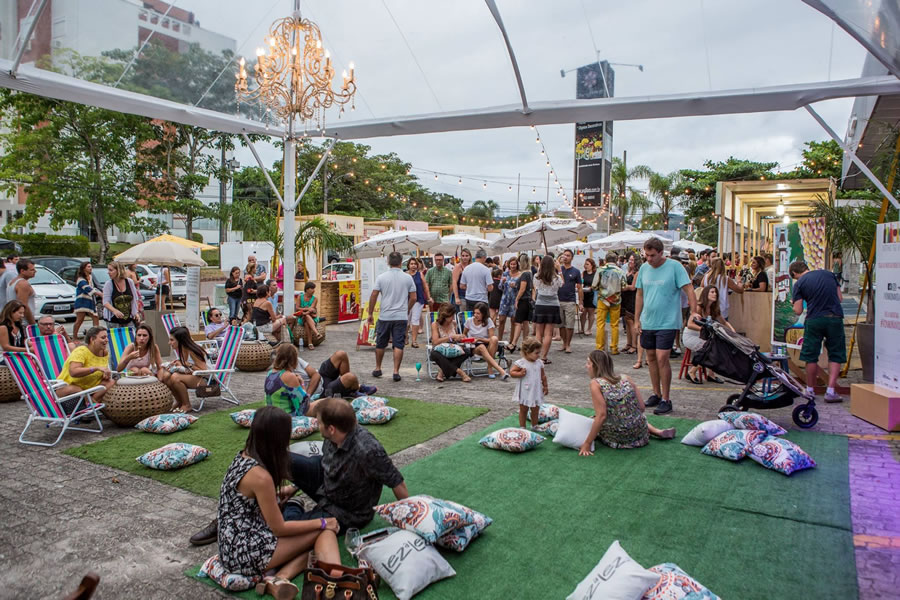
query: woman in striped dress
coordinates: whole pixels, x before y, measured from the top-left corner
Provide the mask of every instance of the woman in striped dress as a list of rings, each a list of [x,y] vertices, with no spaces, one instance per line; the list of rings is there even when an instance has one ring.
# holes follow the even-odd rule
[[[76,276],[76,297],[74,305],[74,311],[76,315],[76,319],[73,329],[73,339],[77,339],[80,328],[86,316],[88,316],[92,319],[94,328],[99,326],[99,318],[96,309],[96,303],[98,298],[102,298],[102,291],[95,288],[90,284],[93,280],[92,273],[92,266],[90,262],[83,262],[79,267]]]

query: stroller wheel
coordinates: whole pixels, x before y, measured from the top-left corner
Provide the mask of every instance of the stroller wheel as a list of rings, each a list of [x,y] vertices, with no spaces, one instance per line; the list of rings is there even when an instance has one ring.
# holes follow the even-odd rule
[[[731,394],[727,399],[725,405],[720,408],[718,412],[722,412],[739,411],[743,409],[735,403],[740,399],[740,394]]]
[[[807,404],[801,404],[794,408],[792,414],[792,418],[795,424],[801,428],[807,429],[813,427],[817,424],[819,415],[816,408]]]

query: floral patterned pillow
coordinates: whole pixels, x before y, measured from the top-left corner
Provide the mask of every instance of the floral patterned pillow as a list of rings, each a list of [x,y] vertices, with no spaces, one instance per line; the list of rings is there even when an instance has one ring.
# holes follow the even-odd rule
[[[773,436],[768,436],[751,448],[747,455],[756,462],[770,469],[789,475],[796,471],[817,467],[816,462],[804,451],[794,443],[789,440]]]
[[[728,459],[727,460],[738,461],[745,457],[752,446],[766,438],[767,435],[765,431],[732,429],[717,436],[709,442],[702,448],[701,452],[708,455]]]
[[[474,524],[474,517],[465,511],[459,510],[449,503],[425,495],[417,495],[393,502],[376,506],[374,511],[392,525],[405,530],[413,532],[432,544],[448,533],[462,527]]]
[[[460,504],[446,500],[441,500],[441,502],[464,513],[469,518],[473,521],[473,524],[460,527],[437,539],[436,545],[459,552],[464,551],[469,544],[473,540],[481,534],[483,530],[493,523],[493,519],[479,512]]]
[[[319,431],[318,422],[316,418],[301,416],[292,417],[292,422],[291,439],[301,439]]]
[[[719,600],[719,598],[705,587],[692,578],[674,563],[665,563],[652,567],[648,570],[661,575],[659,582],[642,596],[642,600],[685,600],[689,598],[696,600],[704,599],[713,600]]]
[[[763,416],[756,413],[747,413],[736,411],[726,411],[718,414],[719,419],[726,421],[732,424],[735,429],[764,431],[771,435],[784,435],[787,431],[779,425],[775,423]]]
[[[372,396],[361,396],[354,399],[351,403],[354,411],[357,411],[368,408],[375,408],[388,405],[389,401],[387,398]]]
[[[255,409],[249,409],[235,412],[230,415],[233,421],[237,424],[243,427],[249,428],[252,424],[253,418],[255,414]]]
[[[386,423],[392,419],[398,411],[396,408],[385,406],[379,407],[360,409],[356,414],[358,423],[363,425],[382,424]]]
[[[135,460],[150,468],[158,470],[175,470],[202,461],[209,455],[209,451],[201,446],[185,443],[172,443],[146,453]]]
[[[535,432],[545,434],[552,436],[555,436],[558,430],[559,426],[559,419],[554,419],[549,421],[545,422],[532,426],[532,430]]]
[[[163,434],[167,434],[182,430],[188,427],[196,421],[197,417],[193,415],[174,413],[155,415],[144,419],[135,425],[135,428],[146,432]]]
[[[218,553],[205,561],[197,574],[201,577],[208,577],[214,581],[223,588],[230,591],[242,591],[247,590],[253,587],[263,579],[257,576],[251,577],[236,573],[231,573],[227,572],[221,563]]]
[[[479,442],[483,446],[487,448],[501,450],[514,453],[521,453],[532,449],[544,441],[543,437],[525,429],[509,427],[501,429],[493,432],[483,437]]]
[[[543,423],[553,420],[559,419],[559,407],[553,404],[542,404],[539,411],[538,422]],[[527,419],[530,423],[530,410],[527,415]]]

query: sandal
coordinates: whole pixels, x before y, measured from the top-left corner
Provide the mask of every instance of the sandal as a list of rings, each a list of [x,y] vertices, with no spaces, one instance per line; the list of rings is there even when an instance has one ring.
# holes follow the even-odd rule
[[[171,410],[172,413],[183,414],[185,414],[186,411],[182,408],[180,406]]]
[[[552,364],[552,360],[548,358],[544,358],[543,361],[544,365],[547,365]]]
[[[256,591],[258,595],[264,595],[267,593],[271,594],[276,600],[293,600],[299,593],[299,588],[288,579],[281,577],[266,577],[263,581],[256,586]]]
[[[310,350],[315,350],[315,348],[314,344],[310,344],[306,347]]]
[[[642,364],[640,363],[634,363],[632,366],[633,369],[638,369],[642,368]]]
[[[419,344],[414,342],[409,345],[414,348],[419,348]]]

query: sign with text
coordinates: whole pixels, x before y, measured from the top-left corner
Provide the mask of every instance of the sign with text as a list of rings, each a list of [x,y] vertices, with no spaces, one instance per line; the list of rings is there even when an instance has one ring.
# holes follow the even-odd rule
[[[358,320],[360,308],[360,280],[344,280],[339,282],[339,304],[338,323]]]
[[[900,222],[879,224],[877,228],[877,242],[875,272],[875,338],[874,383],[895,391],[900,392],[900,318]]]
[[[600,207],[604,205],[603,192],[609,190],[611,165],[607,158],[611,154],[612,131],[612,121],[599,122],[575,123],[575,198],[577,207]],[[614,94],[615,72],[607,61],[603,61],[583,66],[577,69],[576,78],[576,99],[612,98]]]
[[[200,331],[200,321],[199,317],[200,305],[200,267],[187,267],[186,294],[186,325],[189,331]]]

